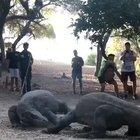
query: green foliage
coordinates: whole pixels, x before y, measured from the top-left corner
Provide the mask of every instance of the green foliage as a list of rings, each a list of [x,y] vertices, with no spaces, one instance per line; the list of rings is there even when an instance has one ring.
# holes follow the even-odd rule
[[[78,37],[80,35],[82,31],[88,39],[89,38],[92,42],[96,42],[100,45],[101,49],[105,49],[104,45],[102,45],[104,36],[108,33],[109,33],[115,30],[119,29],[123,30],[126,27],[133,27],[134,29],[134,31],[139,30],[140,22],[140,9],[138,5],[139,5],[140,1],[138,0],[87,0],[87,2],[83,2],[81,8],[80,12],[78,13],[79,17],[77,18],[73,24],[74,28],[74,35]]]
[[[41,24],[42,25],[36,24],[38,25],[33,25],[31,26],[32,30],[33,35],[34,33],[35,38],[41,38],[45,37],[50,38],[55,38],[55,33],[52,25],[50,24],[47,25],[43,24],[45,25]]]
[[[60,6],[69,11],[73,13],[74,12],[78,11],[82,3],[82,0],[50,0],[52,4],[56,6]]]
[[[124,49],[124,45],[122,39],[119,37],[116,37],[112,38],[112,42],[111,40],[112,43],[108,46],[106,52],[107,50],[107,54],[110,54],[111,53],[115,55],[115,62],[119,70],[121,68],[121,64],[122,62],[120,60],[120,54]]]
[[[89,31],[96,32],[100,32],[104,29],[106,29],[106,31],[114,29],[123,28],[124,26],[125,25],[135,27],[139,27],[140,25],[140,9],[138,6],[138,5],[140,1],[138,0],[115,0],[117,1],[111,0],[88,0],[88,1],[83,3],[82,7],[79,13],[79,19],[78,17],[75,23],[75,33],[82,32],[80,31],[84,31],[91,32]]]
[[[16,36],[20,34],[22,28],[24,27],[25,21],[21,20],[13,20],[8,22],[5,24],[5,25],[7,29],[8,29],[10,34],[16,37]]]
[[[138,52],[140,53],[140,29],[137,27],[138,28],[130,26],[127,26],[122,29],[119,29],[115,31],[115,36],[119,36],[123,38],[125,38],[132,42],[135,46]]]
[[[74,12],[74,10],[78,9],[78,5],[80,4],[80,0],[38,0],[33,1],[31,0],[16,0],[12,2],[13,6],[12,8],[11,8],[7,17],[7,21],[5,25],[6,25],[7,29],[9,29],[9,33],[13,35],[14,37],[18,37],[18,38],[15,45],[16,45],[18,40],[19,42],[25,35],[30,36],[32,35],[36,38],[46,37],[51,38],[55,38],[55,33],[53,28],[51,24],[47,23],[46,25],[43,21],[47,20],[55,10],[55,6],[60,6],[65,8],[68,9],[72,8]],[[9,20],[10,18],[13,20]],[[11,18],[12,16],[14,19]],[[31,23],[28,23],[29,22]]]
[[[86,65],[95,66],[96,64],[96,55],[94,54],[90,54],[87,59],[86,61]]]

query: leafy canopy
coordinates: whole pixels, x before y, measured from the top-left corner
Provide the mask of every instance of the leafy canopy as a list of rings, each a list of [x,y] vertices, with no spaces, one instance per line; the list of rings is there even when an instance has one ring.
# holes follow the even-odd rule
[[[13,5],[10,9],[8,15],[6,19],[6,27],[9,31],[10,34],[13,34],[14,37],[18,37],[15,44],[19,41],[26,35],[30,36],[32,35],[37,38],[46,37],[50,38],[54,38],[55,36],[55,32],[51,24],[49,24],[48,19],[48,18],[55,10],[56,6],[60,6],[72,12],[73,11],[77,10],[81,2],[80,0],[13,0],[15,1],[9,0],[11,1],[11,5]]]
[[[86,37],[88,37],[92,34],[96,35],[94,38],[93,42],[97,40],[98,40],[98,35],[100,35],[109,32],[113,30],[121,29],[123,30],[125,26],[129,27],[133,27],[135,30],[139,30],[140,24],[140,10],[139,5],[140,1],[138,0],[88,0],[87,2],[83,2],[80,12],[78,13],[79,17],[78,17],[73,25],[75,26],[74,32],[77,37],[81,32],[85,31],[86,35]]]

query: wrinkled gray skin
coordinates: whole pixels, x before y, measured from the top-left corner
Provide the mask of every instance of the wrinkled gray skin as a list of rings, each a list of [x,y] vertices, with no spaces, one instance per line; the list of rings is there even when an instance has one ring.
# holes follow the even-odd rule
[[[100,93],[92,93],[82,96],[82,97],[76,106],[74,110],[68,113],[61,119],[60,119],[55,127],[49,128],[46,132],[44,129],[44,132],[51,133],[57,133],[66,127],[70,124],[74,122],[77,122],[81,124],[84,124],[92,128],[93,133],[95,137],[104,137],[107,130],[111,131],[116,130],[122,127],[122,125],[128,125],[128,130],[127,135],[133,136],[137,136],[140,135],[140,108],[131,103],[125,101],[114,96],[110,95],[106,93],[102,93],[98,92]],[[49,114],[51,116],[47,117],[51,120],[52,116]]]
[[[11,123],[13,127],[19,126],[28,127],[34,126],[39,127],[46,127],[52,123],[48,121],[47,115],[50,111],[51,112],[55,114],[60,113],[60,114],[65,113],[67,113],[69,109],[65,103],[61,102],[54,97],[52,93],[46,90],[34,90],[36,91],[32,91],[28,92],[23,96],[22,97],[18,104],[14,106],[11,106],[8,111],[8,115]],[[52,118],[54,124],[56,124],[55,120],[55,116],[53,116],[54,120]]]

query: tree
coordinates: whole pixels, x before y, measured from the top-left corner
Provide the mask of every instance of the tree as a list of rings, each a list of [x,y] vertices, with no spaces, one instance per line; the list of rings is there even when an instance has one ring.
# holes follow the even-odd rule
[[[33,0],[35,1],[29,0],[1,0],[0,3],[0,41],[0,45],[2,56],[2,60],[4,60],[4,54],[5,50],[4,46],[3,33],[5,29],[10,29],[8,28],[13,26],[7,26],[9,21],[9,25],[13,25],[11,24],[12,22],[14,26],[15,25],[14,28],[19,33],[17,38],[14,43],[13,46],[16,47],[16,44],[27,34],[33,34],[33,29],[38,28],[43,27],[45,30],[45,26],[44,26],[40,23],[46,18],[43,16],[43,12],[42,10],[47,7],[49,9],[48,7],[51,6],[54,8],[53,6],[61,6],[70,11],[77,9],[78,6],[80,2],[80,0],[70,0],[72,1],[66,0]],[[49,29],[51,29],[48,31],[52,31],[52,27],[48,24]],[[14,24],[15,22],[16,24]]]
[[[140,29],[139,28],[135,28],[131,26],[126,27],[128,26],[124,27],[122,28],[124,29],[119,29],[115,31],[114,36],[122,37],[123,38],[127,39],[133,43],[135,47],[136,51],[140,53]]]
[[[96,62],[96,55],[94,54],[90,54],[87,59],[86,61],[86,65],[95,66]]]
[[[124,44],[123,43],[124,41],[125,40],[120,37],[113,37],[110,45],[108,47],[107,45],[106,51],[107,49],[107,54],[110,54],[111,53],[115,55],[115,63],[117,64],[117,68],[119,68],[120,70],[122,62],[120,59],[121,53],[124,49]]]
[[[123,30],[125,26],[126,27],[133,27],[134,29],[134,31],[140,29],[140,16],[139,0],[88,0],[82,4],[81,9],[78,14],[79,16],[72,25],[75,27],[74,31],[74,35],[78,37],[79,37],[79,34],[83,32],[87,38],[88,38],[93,42],[97,44],[98,53],[102,53],[103,57],[107,59],[106,52],[105,54],[106,44],[111,34],[111,33],[115,33],[112,31],[119,29]],[[100,60],[101,58],[101,57],[99,58]],[[97,62],[99,62],[98,59]],[[97,55],[98,58],[98,54]]]

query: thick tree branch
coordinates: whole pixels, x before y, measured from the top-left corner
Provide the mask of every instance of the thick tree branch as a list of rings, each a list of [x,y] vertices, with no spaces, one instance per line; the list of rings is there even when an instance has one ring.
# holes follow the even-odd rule
[[[28,4],[29,1],[28,0],[24,1],[25,0],[19,0],[22,6],[26,11],[28,14],[29,10],[29,2]]]
[[[19,19],[22,20],[32,20],[32,21],[36,19],[42,19],[40,17],[32,18],[30,17],[32,16],[24,15],[12,15],[14,16],[10,16],[6,18],[6,22],[13,20]]]
[[[31,21],[28,21],[21,31],[20,35],[18,35],[18,36],[14,43],[13,44],[14,49],[15,48],[17,44],[28,32],[30,25],[31,25]]]

